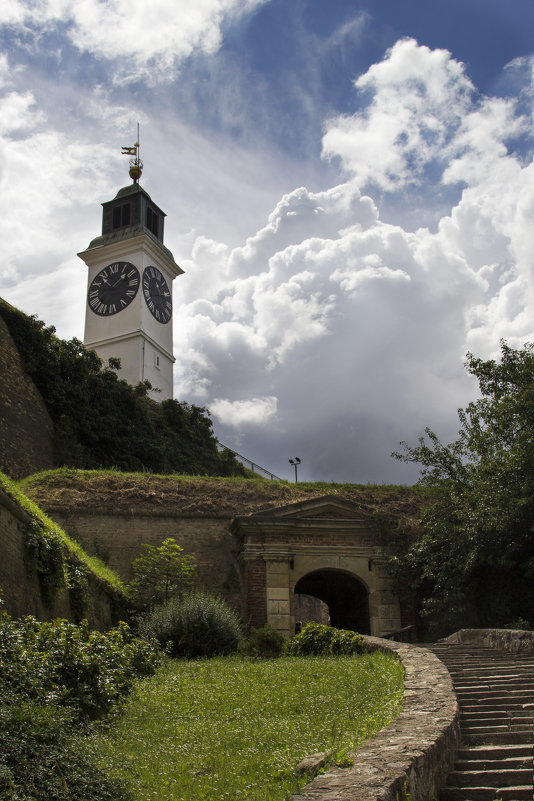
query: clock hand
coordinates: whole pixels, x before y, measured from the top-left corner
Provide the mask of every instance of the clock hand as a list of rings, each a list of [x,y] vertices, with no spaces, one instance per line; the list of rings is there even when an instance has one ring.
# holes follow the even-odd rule
[[[124,272],[119,278],[111,287],[112,288],[116,287],[118,283],[122,280],[126,278],[126,274]]]

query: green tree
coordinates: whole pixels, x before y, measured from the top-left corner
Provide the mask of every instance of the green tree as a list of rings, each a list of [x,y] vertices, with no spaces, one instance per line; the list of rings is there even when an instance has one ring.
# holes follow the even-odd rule
[[[534,621],[534,344],[527,344],[518,351],[501,342],[501,362],[479,359],[468,353],[466,368],[478,381],[481,396],[459,411],[460,427],[457,441],[445,446],[429,427],[415,448],[404,445],[404,452],[392,454],[397,458],[422,465],[421,483],[437,489],[437,501],[422,514],[423,532],[408,549],[400,544],[391,565],[398,580],[416,590],[420,613],[427,619],[432,633],[445,633],[462,626],[505,626],[519,619]]]
[[[132,562],[132,569],[134,576],[128,587],[131,599],[137,608],[143,610],[158,604],[164,603],[174,597],[181,597],[186,589],[192,584],[194,573],[194,560],[192,556],[185,554],[183,548],[177,544],[174,538],[167,538],[158,547],[147,544],[142,545],[142,553]]]

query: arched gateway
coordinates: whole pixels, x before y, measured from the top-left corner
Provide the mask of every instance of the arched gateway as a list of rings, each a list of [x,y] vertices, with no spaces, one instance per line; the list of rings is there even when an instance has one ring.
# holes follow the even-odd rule
[[[330,496],[326,496],[234,519],[232,529],[240,544],[240,559],[243,565],[245,584],[245,604],[250,625],[258,627],[268,622],[287,636],[295,632],[295,592],[313,596],[327,604],[332,625],[378,636],[400,629],[401,623],[399,600],[391,588],[390,580],[385,570],[384,539],[372,524],[372,513],[356,503]]]

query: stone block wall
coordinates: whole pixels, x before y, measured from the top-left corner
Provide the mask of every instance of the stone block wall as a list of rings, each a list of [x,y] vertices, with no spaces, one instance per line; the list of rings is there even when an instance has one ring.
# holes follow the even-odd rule
[[[529,655],[534,654],[534,631],[529,631],[513,629],[492,629],[483,628],[479,629],[462,629],[442,641],[446,642],[450,642],[470,644],[474,646],[484,647],[502,650],[523,655]]]
[[[404,708],[395,720],[360,746],[357,751],[348,752],[354,763],[350,768],[334,768],[316,778],[299,793],[291,796],[291,801],[398,801],[403,798],[410,798],[414,801],[428,801],[439,796],[439,791],[454,763],[460,739],[458,705],[450,676],[444,664],[428,650],[400,643],[394,643],[374,637],[364,637],[369,649],[389,650],[397,654],[402,661],[405,672]]]
[[[2,317],[0,317],[0,470],[13,479],[17,479],[38,471],[53,468],[53,425],[44,403],[31,378],[23,371],[17,349]]]

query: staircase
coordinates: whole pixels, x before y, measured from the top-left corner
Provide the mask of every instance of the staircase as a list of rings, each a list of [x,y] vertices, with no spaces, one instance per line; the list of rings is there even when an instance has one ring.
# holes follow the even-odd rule
[[[452,678],[460,709],[461,745],[454,768],[440,794],[440,801],[518,801],[534,799],[533,775],[534,725],[534,656],[523,656],[497,650],[456,644],[439,643],[428,647],[446,664]]]

